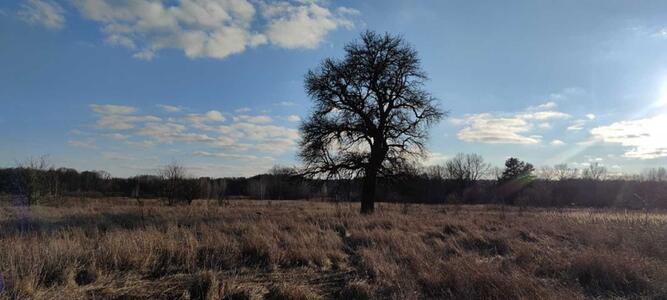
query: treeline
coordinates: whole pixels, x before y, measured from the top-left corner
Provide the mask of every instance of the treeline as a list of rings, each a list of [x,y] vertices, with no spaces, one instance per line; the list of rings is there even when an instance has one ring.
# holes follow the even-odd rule
[[[477,154],[460,154],[440,166],[412,167],[378,179],[377,201],[405,203],[499,204],[552,207],[615,207],[640,209],[667,208],[667,171],[663,168],[650,169],[639,175],[611,179],[603,166],[594,163],[582,170],[571,168],[564,164],[536,169],[530,164],[511,157],[506,161],[504,169],[493,168]],[[139,200],[153,198],[161,199],[168,205],[190,203],[195,199],[256,199],[267,200],[312,199],[332,201],[357,201],[361,196],[361,179],[349,178],[324,179],[303,177],[295,168],[274,167],[268,173],[246,178],[193,178],[188,176],[185,168],[174,163],[151,175],[142,175],[129,178],[115,178],[105,171],[79,171],[68,168],[52,168],[43,159],[29,161],[12,168],[0,169],[0,194],[14,195],[10,199],[18,204],[31,205],[47,201],[57,201],[65,197],[130,197]]]

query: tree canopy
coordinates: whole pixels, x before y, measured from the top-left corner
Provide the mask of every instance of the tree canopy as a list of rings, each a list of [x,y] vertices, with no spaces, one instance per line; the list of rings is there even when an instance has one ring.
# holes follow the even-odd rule
[[[363,175],[365,179],[362,195],[362,212],[368,213],[373,211],[376,177],[390,175],[412,161],[425,155],[425,143],[428,137],[428,128],[440,120],[444,115],[436,100],[423,86],[428,77],[421,68],[417,52],[400,37],[368,31],[361,35],[360,39],[345,46],[345,57],[341,60],[326,58],[317,69],[309,71],[305,77],[306,92],[315,101],[311,116],[301,124],[302,135],[300,157],[305,162],[305,169],[308,174],[325,174],[329,176],[346,178]]]

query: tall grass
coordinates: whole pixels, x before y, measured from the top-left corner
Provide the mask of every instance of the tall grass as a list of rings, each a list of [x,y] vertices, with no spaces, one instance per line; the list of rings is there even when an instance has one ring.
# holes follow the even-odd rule
[[[197,201],[191,206],[164,207],[150,201],[139,207],[129,200],[67,201],[62,207],[38,206],[32,208],[0,206],[0,272],[5,283],[0,298],[19,299],[52,299],[57,298],[82,299],[363,299],[483,298],[508,299],[614,297],[667,298],[667,214],[602,210],[518,210],[487,206],[442,206],[381,204],[373,216],[360,216],[355,205],[289,201],[232,201],[221,207],[212,202]]]

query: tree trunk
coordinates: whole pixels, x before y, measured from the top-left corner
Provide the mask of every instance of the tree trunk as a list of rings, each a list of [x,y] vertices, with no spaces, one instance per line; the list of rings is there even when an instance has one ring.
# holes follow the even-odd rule
[[[374,205],[376,186],[377,169],[373,169],[367,171],[364,178],[362,195],[361,204],[361,214],[369,214],[373,213],[374,209]]]

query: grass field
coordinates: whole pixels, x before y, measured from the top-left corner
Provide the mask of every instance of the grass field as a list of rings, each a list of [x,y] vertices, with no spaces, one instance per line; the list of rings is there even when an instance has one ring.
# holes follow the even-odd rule
[[[380,204],[375,215],[363,217],[357,213],[359,204],[287,201],[230,201],[221,206],[213,202],[197,201],[191,206],[168,207],[149,201],[140,206],[131,199],[73,201],[57,207],[48,206],[26,207],[0,206],[0,270],[2,278],[0,298],[21,299],[422,299],[427,298],[548,299],[603,298],[667,298],[667,214],[585,209],[547,210],[475,206],[441,206]]]

